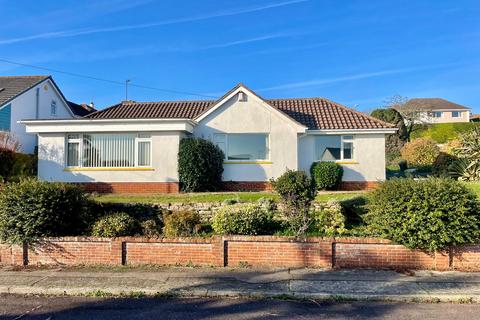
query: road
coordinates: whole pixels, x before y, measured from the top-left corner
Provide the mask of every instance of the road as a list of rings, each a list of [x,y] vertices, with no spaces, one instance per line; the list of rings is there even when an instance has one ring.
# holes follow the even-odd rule
[[[46,297],[3,295],[0,298],[0,319],[30,320],[34,319],[49,320],[72,319],[202,319],[228,319],[232,320],[249,319],[392,319],[400,320],[405,319],[480,319],[480,304],[448,304],[440,303],[436,304],[367,302],[326,302],[304,301],[229,299],[163,299],[157,298],[115,299],[77,297]]]

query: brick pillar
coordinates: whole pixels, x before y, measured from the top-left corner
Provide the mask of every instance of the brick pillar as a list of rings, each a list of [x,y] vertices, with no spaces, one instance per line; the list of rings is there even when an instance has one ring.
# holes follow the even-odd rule
[[[126,261],[125,262],[126,252],[125,253],[126,248],[125,243],[122,238],[114,238],[110,240],[110,245],[111,255],[110,253],[111,258],[109,259],[111,259],[110,263],[113,265],[123,265]]]
[[[212,250],[212,254],[214,258],[215,262],[214,265],[219,267],[223,267],[227,266],[226,255],[225,256],[226,244],[226,239],[223,238],[225,237],[217,236],[219,237],[215,237],[211,238]]]

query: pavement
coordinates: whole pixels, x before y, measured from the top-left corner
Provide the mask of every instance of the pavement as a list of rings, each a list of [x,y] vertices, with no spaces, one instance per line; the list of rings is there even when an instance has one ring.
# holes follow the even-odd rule
[[[27,269],[17,270],[6,267],[0,269],[0,293],[7,294],[75,295],[94,296],[121,295],[125,297],[143,295],[159,297],[210,297],[287,298],[343,301],[350,300],[402,301],[431,302],[480,302],[480,273],[443,272],[425,271],[398,273],[393,271],[371,270],[292,269],[268,270],[264,269],[196,268],[157,267],[145,268],[87,268]]]

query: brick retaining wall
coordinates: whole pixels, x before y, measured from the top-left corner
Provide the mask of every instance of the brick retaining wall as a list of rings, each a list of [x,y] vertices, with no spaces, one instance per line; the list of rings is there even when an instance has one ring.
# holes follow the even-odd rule
[[[337,239],[314,237],[305,238],[266,236],[228,236],[224,237],[200,238],[170,238],[152,239],[137,237],[111,238],[77,237],[53,238],[47,239],[32,247],[0,244],[0,264],[7,265],[139,265],[145,264],[164,265],[194,265],[229,266],[234,267],[247,265],[257,267],[318,267],[351,268],[408,269],[480,271],[480,244],[460,247],[451,250],[432,254],[418,250],[411,250],[399,245],[391,244],[388,240],[361,238],[349,238]]]

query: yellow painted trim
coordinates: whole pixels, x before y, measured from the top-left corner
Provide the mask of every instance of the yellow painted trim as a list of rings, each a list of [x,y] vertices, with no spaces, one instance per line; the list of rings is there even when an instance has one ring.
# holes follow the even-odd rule
[[[269,161],[225,161],[224,164],[273,164],[273,162]]]
[[[353,161],[336,161],[336,163],[341,164],[359,164],[359,162]]]
[[[69,172],[88,171],[155,171],[155,169],[153,168],[129,167],[131,168],[66,168],[63,170]]]

